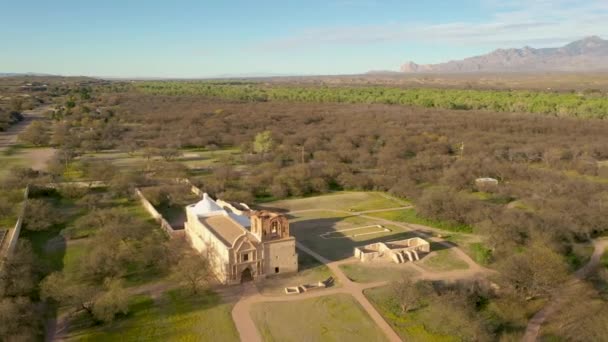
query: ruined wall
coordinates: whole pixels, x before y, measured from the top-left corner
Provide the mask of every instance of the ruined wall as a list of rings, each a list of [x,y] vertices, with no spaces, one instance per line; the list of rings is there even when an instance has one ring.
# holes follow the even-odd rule
[[[298,257],[295,246],[295,238],[291,237],[291,238],[281,240],[269,241],[264,243],[264,274],[268,276],[275,274],[277,274],[276,269],[278,266],[279,274],[293,272],[298,272]]]

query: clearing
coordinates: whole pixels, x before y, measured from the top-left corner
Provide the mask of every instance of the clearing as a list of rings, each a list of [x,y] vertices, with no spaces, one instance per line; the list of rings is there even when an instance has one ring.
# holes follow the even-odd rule
[[[353,342],[386,341],[385,336],[355,300],[350,295],[342,294],[337,294],[298,301],[297,304],[290,302],[255,303],[251,313],[264,341],[349,341]]]

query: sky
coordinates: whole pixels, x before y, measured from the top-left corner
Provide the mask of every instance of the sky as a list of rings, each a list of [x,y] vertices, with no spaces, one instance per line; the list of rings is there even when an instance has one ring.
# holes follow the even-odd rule
[[[0,0],[0,72],[34,72],[55,74],[115,77],[168,77],[191,78],[223,76],[348,74],[363,73],[372,70],[398,70],[402,62],[411,61],[421,64],[442,62],[486,53],[497,48],[559,46],[587,36],[596,35],[608,40],[608,0],[382,0],[248,0],[187,1],[125,0],[85,1],[61,0],[32,0],[28,1]]]

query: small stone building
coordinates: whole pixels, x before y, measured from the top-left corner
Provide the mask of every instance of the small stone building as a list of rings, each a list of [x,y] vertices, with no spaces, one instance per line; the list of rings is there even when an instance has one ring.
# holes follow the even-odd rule
[[[290,236],[289,223],[285,215],[266,211],[241,210],[224,201],[215,201],[205,193],[202,200],[186,207],[187,220],[185,224],[185,233],[193,248],[207,257],[214,273],[223,284],[237,284],[244,281],[261,279],[269,275],[297,272],[298,268],[298,256],[295,250],[295,238]]]
[[[475,180],[475,184],[478,191],[491,191],[496,190],[497,186],[498,188],[498,183],[499,183],[497,179],[486,177],[482,178],[478,178]]]
[[[388,242],[380,242],[354,248],[354,256],[363,262],[379,261],[384,260],[391,260],[396,263],[403,263],[409,260],[412,262],[420,259],[422,253],[430,253],[430,244],[422,238],[417,237],[408,239]]]

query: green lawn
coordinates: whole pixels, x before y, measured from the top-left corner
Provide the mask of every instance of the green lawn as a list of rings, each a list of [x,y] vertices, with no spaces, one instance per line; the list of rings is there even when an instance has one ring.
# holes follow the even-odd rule
[[[342,238],[335,238],[327,239],[322,237],[322,234],[330,233],[336,231],[374,225],[378,224],[377,220],[356,216],[346,216],[342,214],[338,214],[333,216],[327,212],[313,212],[295,214],[290,221],[290,233],[296,237],[297,241],[312,249],[326,258],[333,260],[339,260],[353,256],[353,252],[355,247],[377,242],[410,238],[416,236],[411,232],[401,227],[390,225],[381,225],[390,231],[384,231],[376,228],[370,231],[374,234],[353,236],[357,231],[344,232],[340,234],[334,234],[328,235],[334,237],[347,234],[349,236]],[[364,234],[367,229],[362,231]]]
[[[428,270],[437,272],[468,269],[468,264],[459,258],[455,253],[448,249],[433,251],[433,248],[431,246],[431,253],[423,258],[418,264],[424,268]]]
[[[416,310],[406,314],[401,314],[399,306],[393,301],[390,287],[380,287],[366,290],[365,289],[364,293],[385,319],[393,328],[400,337],[405,341],[444,342],[461,341],[459,338],[430,331],[426,328],[423,319],[422,321],[424,309]]]
[[[328,209],[350,211],[358,211],[386,209],[410,205],[407,201],[395,198],[380,192],[337,192],[332,194],[310,197],[284,200],[265,203],[264,206],[283,209],[291,211],[314,209],[320,209],[318,210]]]
[[[464,232],[468,233],[472,232],[472,227],[465,225],[460,225],[442,221],[432,220],[420,217],[414,209],[407,209],[403,210],[392,211],[372,213],[366,215],[382,218],[393,221],[400,222],[424,225],[427,226],[444,230],[456,232]]]
[[[345,264],[339,266],[341,270],[345,273],[348,278],[355,282],[364,283],[383,281],[394,281],[402,279],[405,277],[410,278],[419,274],[419,272],[407,266],[407,264],[384,264],[380,265],[374,264],[367,264],[356,262],[357,263]]]
[[[70,330],[67,340],[76,341],[239,341],[238,334],[231,317],[232,304],[222,303],[220,296],[210,291],[193,297],[176,290],[165,292],[156,302],[147,296],[139,296],[132,298],[129,314],[125,317],[119,318],[111,324],[100,326],[86,326],[86,320],[76,320]]]
[[[273,295],[285,294],[284,289],[286,287],[296,286],[304,284],[316,283],[320,281],[324,281],[333,275],[329,268],[319,262],[313,257],[302,251],[298,250],[298,261],[299,271],[294,274],[285,274],[274,276],[270,276],[264,280],[256,283],[256,285],[261,293]],[[336,282],[333,286],[340,286]]]
[[[345,341],[354,342],[387,341],[384,335],[367,314],[351,296],[344,294],[313,298],[295,302],[279,302],[259,303],[254,305],[251,312],[252,317],[265,341]]]

